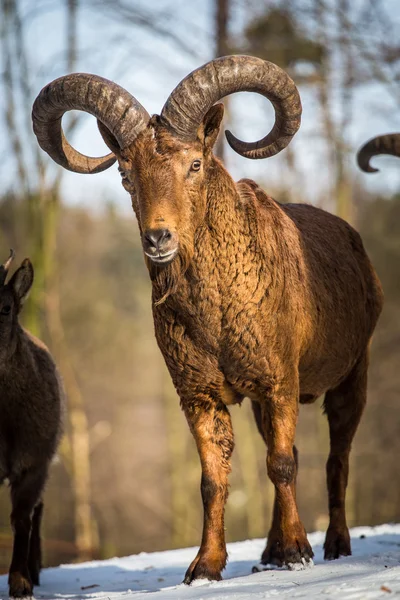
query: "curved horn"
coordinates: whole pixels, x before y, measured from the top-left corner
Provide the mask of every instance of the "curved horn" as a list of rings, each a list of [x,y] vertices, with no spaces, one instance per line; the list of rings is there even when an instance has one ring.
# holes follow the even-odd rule
[[[370,140],[362,146],[358,152],[357,157],[358,166],[364,171],[370,173],[379,171],[380,170],[370,166],[370,159],[375,156],[381,154],[391,155],[400,157],[400,133],[392,133],[394,134],[389,134],[378,136]]]
[[[142,105],[122,87],[104,78],[94,75],[82,73],[75,73],[56,79],[43,88],[35,100],[32,112],[33,128],[41,148],[47,152],[55,162],[69,170],[80,173],[95,173],[100,172],[110,167],[117,160],[112,152],[105,157],[96,158],[88,157],[75,150],[67,141],[62,131],[61,120],[64,113],[69,110],[82,110],[93,115],[107,127],[117,140],[121,148],[128,146],[146,126],[150,117]]]
[[[296,86],[290,77],[280,68],[274,64],[255,57],[240,55],[234,55],[215,59],[194,71],[181,81],[168,98],[161,112],[161,119],[181,138],[191,140],[196,138],[197,130],[204,116],[214,103],[231,93],[245,91],[259,93],[271,101],[275,110],[275,123],[269,134],[257,142],[247,143],[236,138],[229,130],[225,133],[229,144],[240,155],[253,159],[267,158],[276,154],[286,147],[300,126],[301,114],[301,102]]]
[[[10,249],[10,255],[6,262],[2,265],[0,265],[0,285],[3,285],[6,279],[8,272],[10,266],[15,257],[15,253],[13,249]]]

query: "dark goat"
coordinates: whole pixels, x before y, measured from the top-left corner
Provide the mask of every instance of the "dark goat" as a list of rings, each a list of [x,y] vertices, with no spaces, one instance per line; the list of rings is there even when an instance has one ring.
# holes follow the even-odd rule
[[[0,269],[0,483],[8,479],[11,490],[12,511],[11,520],[14,536],[13,554],[9,574],[9,586],[10,596],[18,598],[32,595],[33,584],[38,585],[41,566],[41,551],[40,528],[43,509],[42,495],[48,474],[49,466],[56,450],[61,431],[62,387],[56,367],[45,345],[19,326],[18,317],[24,301],[32,285],[34,275],[31,262],[26,259],[6,284],[5,280],[13,255],[11,251],[11,256]]]
[[[93,160],[76,153],[61,136],[61,118],[64,111],[77,107],[98,116],[101,134],[119,162],[124,187],[130,192],[140,230],[144,253],[153,286],[153,310],[156,336],[174,383],[199,452],[202,468],[201,490],[204,508],[204,527],[200,550],[186,573],[185,583],[198,578],[219,579],[227,559],[224,534],[224,507],[228,492],[228,477],[234,441],[228,405],[240,403],[245,396],[251,399],[257,426],[267,446],[267,469],[276,491],[273,521],[261,562],[292,566],[310,564],[313,554],[297,511],[295,488],[298,456],[294,444],[299,403],[311,403],[325,393],[325,408],[330,428],[331,450],[327,465],[330,522],[325,543],[325,558],[331,559],[351,553],[345,510],[349,452],[365,404],[369,343],[382,306],[382,290],[357,232],[344,221],[310,205],[280,205],[247,178],[235,183],[212,151],[223,115],[223,106],[214,102],[234,91],[257,91],[273,101],[277,118],[270,135],[249,145],[228,134],[228,141],[237,152],[250,158],[266,158],[284,149],[300,125],[301,104],[294,83],[279,67],[258,59],[241,55],[216,59],[187,76],[170,95],[160,115],[151,117],[124,89],[93,75],[76,74],[54,81],[41,92],[34,105],[33,120],[40,145],[60,164],[74,171],[93,172],[108,167],[113,156]]]
[[[400,133],[394,133],[374,137],[363,145],[358,152],[357,157],[358,164],[361,170],[371,173],[379,171],[380,170],[370,166],[370,161],[372,157],[384,154],[400,157]]]

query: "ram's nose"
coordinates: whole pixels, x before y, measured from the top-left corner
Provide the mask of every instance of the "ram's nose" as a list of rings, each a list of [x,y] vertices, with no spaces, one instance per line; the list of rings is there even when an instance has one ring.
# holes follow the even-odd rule
[[[168,229],[150,229],[145,232],[143,239],[143,245],[145,254],[154,262],[160,264],[170,262],[176,254],[178,249],[177,237]]]
[[[148,249],[153,249],[157,251],[162,250],[163,246],[165,246],[172,237],[171,232],[167,229],[149,229],[145,234],[145,242]]]

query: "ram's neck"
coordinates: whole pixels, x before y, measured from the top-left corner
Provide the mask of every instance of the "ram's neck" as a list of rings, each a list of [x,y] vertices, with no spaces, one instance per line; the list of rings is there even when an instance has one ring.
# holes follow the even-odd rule
[[[221,164],[217,163],[214,177],[210,178],[208,190],[208,204],[203,238],[197,241],[194,262],[199,277],[210,284],[212,278],[219,278],[217,286],[225,295],[234,294],[243,297],[243,301],[258,302],[263,295],[272,293],[272,289],[283,285],[290,276],[292,247],[298,245],[298,233],[294,224],[279,204],[265,193],[254,181],[245,179],[235,183]],[[282,296],[278,292],[277,299]]]
[[[212,166],[209,171],[209,175],[207,189],[207,206],[205,218],[205,222],[209,229],[227,239],[232,232],[232,235],[239,226],[243,218],[243,212],[239,210],[240,198],[234,181],[221,162],[215,158]]]
[[[235,182],[220,162],[216,160],[208,182],[207,205],[204,227],[208,247],[213,247],[214,256],[218,255],[218,259],[229,264],[236,262],[238,267],[246,268],[245,262],[249,260],[254,261],[262,256],[267,267],[269,255],[274,264],[279,242],[279,231],[281,227],[282,213],[281,207],[251,180],[242,180]],[[202,240],[196,244],[198,253],[205,241]]]

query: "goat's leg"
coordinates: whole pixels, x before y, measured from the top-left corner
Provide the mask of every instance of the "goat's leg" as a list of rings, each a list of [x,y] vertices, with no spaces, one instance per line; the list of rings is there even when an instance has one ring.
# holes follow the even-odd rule
[[[266,565],[269,564],[281,567],[286,562],[281,529],[282,517],[276,491],[275,494],[272,523],[267,538],[267,544],[261,558],[261,563]],[[294,478],[290,485],[291,491],[294,499],[296,502],[296,481],[298,465],[298,453],[296,447],[293,445],[293,454],[295,462],[295,473]]]
[[[281,523],[282,517],[280,511],[280,506],[275,492],[275,498],[274,502],[272,523],[267,538],[267,544],[261,558],[261,563],[266,565],[269,564],[278,566],[282,566],[285,562],[285,557],[282,538]],[[260,403],[256,401],[252,401],[252,407],[258,430],[267,446],[268,444],[266,432],[266,427],[263,421],[263,416]],[[295,471],[293,479],[290,485],[293,496],[296,502],[296,482],[298,467],[298,452],[296,446],[293,445],[293,455],[295,463]]]
[[[329,515],[330,519],[324,546],[326,560],[336,559],[340,556],[351,555],[350,538],[346,520],[345,507],[345,496],[348,479],[349,463],[349,456],[352,442],[362,415],[366,400],[368,353],[366,352],[356,364],[350,374],[336,389],[328,391],[325,397],[324,407],[328,418],[330,434],[330,454],[326,465],[329,502]]]
[[[32,595],[32,582],[29,571],[28,562],[30,539],[32,523],[32,513],[41,495],[46,478],[46,469],[34,471],[27,471],[17,479],[11,481],[11,498],[12,504],[11,523],[14,535],[14,539],[12,559],[9,574],[9,588],[10,596],[17,598],[22,598]]]
[[[261,558],[261,563],[266,565],[269,564],[278,566],[282,566],[284,563],[284,556],[280,529],[281,517],[277,500],[275,495],[272,523],[267,538],[267,544]],[[252,401],[252,408],[258,430],[266,445],[267,445],[267,438],[264,429],[261,407],[260,403],[256,401]],[[293,482],[291,483],[292,491],[295,499],[296,497],[296,480],[298,468],[298,453],[297,448],[293,445],[293,454],[296,468]]]
[[[39,585],[40,583],[39,576],[40,578],[40,571],[42,567],[42,560],[41,543],[40,530],[43,511],[43,503],[41,500],[35,507],[32,518],[32,529],[30,539],[28,562],[28,568],[33,585]]]
[[[201,490],[204,512],[204,519],[202,540],[198,554],[189,567],[184,578],[184,583],[190,584],[195,579],[204,578],[212,580],[221,580],[221,572],[225,567],[227,558],[224,527],[224,508],[228,494],[228,475],[230,471],[230,459],[234,446],[232,426],[229,412],[224,403],[207,400],[199,404],[197,400],[195,405],[183,406],[189,425],[196,442],[202,466]]]
[[[267,444],[267,466],[268,474],[275,487],[275,498],[272,524],[268,537],[267,544],[261,559],[263,564],[287,565],[292,568],[310,563],[313,556],[313,552],[307,538],[305,530],[300,520],[297,509],[296,500],[297,451],[294,445],[298,409],[296,393],[280,398],[272,398],[265,404],[261,404],[260,424],[262,428],[262,435]]]

